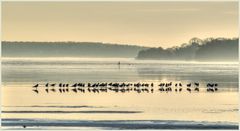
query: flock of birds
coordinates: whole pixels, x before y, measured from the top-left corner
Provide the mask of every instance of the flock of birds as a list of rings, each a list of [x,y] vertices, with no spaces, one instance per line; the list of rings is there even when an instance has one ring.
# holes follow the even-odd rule
[[[51,92],[55,92],[66,93],[71,91],[76,93],[80,92],[83,93],[87,92],[98,93],[112,91],[117,93],[119,92],[123,93],[127,92],[131,92],[133,91],[139,93],[145,92],[149,93],[153,93],[154,91],[154,83],[104,83],[86,83],[88,84],[82,83],[69,84],[63,83],[47,83],[42,86],[39,84],[37,84],[33,86],[33,90],[35,93],[39,93],[39,92],[38,88],[43,87],[47,93]],[[200,84],[196,82],[192,83],[189,83],[184,86],[182,83],[176,83],[174,84],[171,82],[167,83],[159,83],[157,91],[162,92],[181,92],[185,90],[186,91],[190,93],[193,92],[200,92],[200,87],[199,89]],[[206,88],[207,86],[206,91],[209,92],[214,92],[218,91],[218,84],[216,83],[207,83]]]

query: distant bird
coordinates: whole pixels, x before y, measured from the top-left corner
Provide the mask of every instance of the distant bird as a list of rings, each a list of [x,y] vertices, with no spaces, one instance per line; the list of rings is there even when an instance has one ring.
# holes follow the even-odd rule
[[[60,82],[59,87],[62,87],[62,83],[61,84]]]
[[[179,83],[179,86],[182,87],[182,85],[183,84]]]
[[[57,91],[53,88],[49,90],[51,90],[51,91],[55,92]]]
[[[199,92],[199,88],[197,86],[194,90],[198,92]]]
[[[51,84],[52,88],[53,87],[57,84],[53,83],[55,84]]]
[[[38,84],[37,84],[32,87],[36,87],[36,88],[40,85]]]
[[[48,94],[49,90],[47,87],[45,90]]]
[[[153,85],[155,84],[151,83],[151,87],[155,86]]]
[[[38,94],[40,92],[36,89],[32,90]]]
[[[191,89],[189,88],[187,88],[187,92],[188,90],[191,94]]]
[[[62,89],[60,88],[59,87],[59,92],[62,93]]]
[[[26,125],[23,125],[23,128],[26,128]]]
[[[193,83],[196,84],[194,85],[198,87],[199,85],[199,83]]]
[[[154,89],[151,89],[151,93],[155,92],[154,91]]]
[[[207,88],[207,92],[214,92],[214,89],[210,88]]]
[[[69,88],[66,88],[66,92],[69,92]]]
[[[182,90],[182,88],[180,88],[179,91],[180,93]]]
[[[70,87],[77,87],[77,83],[75,83],[75,84]]]
[[[77,93],[77,89],[75,88],[73,88],[72,91],[76,93]]]

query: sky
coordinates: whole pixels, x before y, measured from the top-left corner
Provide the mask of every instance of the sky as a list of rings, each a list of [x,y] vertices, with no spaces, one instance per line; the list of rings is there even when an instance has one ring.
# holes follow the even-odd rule
[[[161,46],[165,48],[175,46],[179,46],[184,43],[187,43],[191,38],[196,37],[203,39],[210,37],[223,37],[232,38],[238,36],[238,2],[162,2],[157,2],[2,2],[2,40],[7,41],[63,41],[96,42],[113,43],[135,45],[157,47]]]

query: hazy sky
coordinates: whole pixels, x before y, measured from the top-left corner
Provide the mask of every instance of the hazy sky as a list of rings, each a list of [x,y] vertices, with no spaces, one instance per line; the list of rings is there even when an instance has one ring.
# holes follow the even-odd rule
[[[2,40],[15,41],[87,41],[111,43],[130,44],[159,47],[157,46],[167,47],[176,46],[188,41],[193,37],[205,38],[210,37],[238,37],[238,2],[2,2]]]

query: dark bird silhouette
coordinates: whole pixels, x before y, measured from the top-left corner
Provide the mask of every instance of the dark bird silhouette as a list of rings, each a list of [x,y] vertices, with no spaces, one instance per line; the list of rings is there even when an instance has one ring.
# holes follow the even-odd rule
[[[37,84],[32,87],[36,87],[36,88],[40,85],[38,84]]]
[[[87,92],[91,92],[91,89],[90,88],[86,89],[89,91]]]
[[[59,87],[59,92],[62,93],[62,89],[60,88]]]
[[[188,90],[191,94],[191,89],[189,88],[187,88],[187,92]]]
[[[155,84],[151,83],[151,87],[155,86],[153,85]]]
[[[76,93],[77,93],[77,89],[75,88],[73,88],[72,91]]]
[[[194,90],[198,92],[199,92],[199,88],[197,86]]]
[[[53,83],[55,84],[51,84],[52,88],[53,87],[57,84]]]
[[[191,83],[190,83],[186,85],[188,86],[186,87],[191,87]]]
[[[75,84],[70,87],[77,87],[77,83],[75,83]]]
[[[66,92],[69,92],[69,88],[66,88]]]
[[[55,92],[57,91],[53,88],[49,90],[51,90],[51,91]]]
[[[36,89],[32,90],[38,94],[40,92]]]
[[[210,88],[207,88],[207,92],[214,92],[214,89]]]
[[[48,94],[49,90],[47,87],[45,90]]]
[[[194,85],[198,87],[199,85],[199,83],[193,83],[196,84]]]
[[[151,93],[155,92],[154,91],[154,89],[151,89]]]
[[[182,90],[182,88],[180,88],[179,91],[180,93]]]

